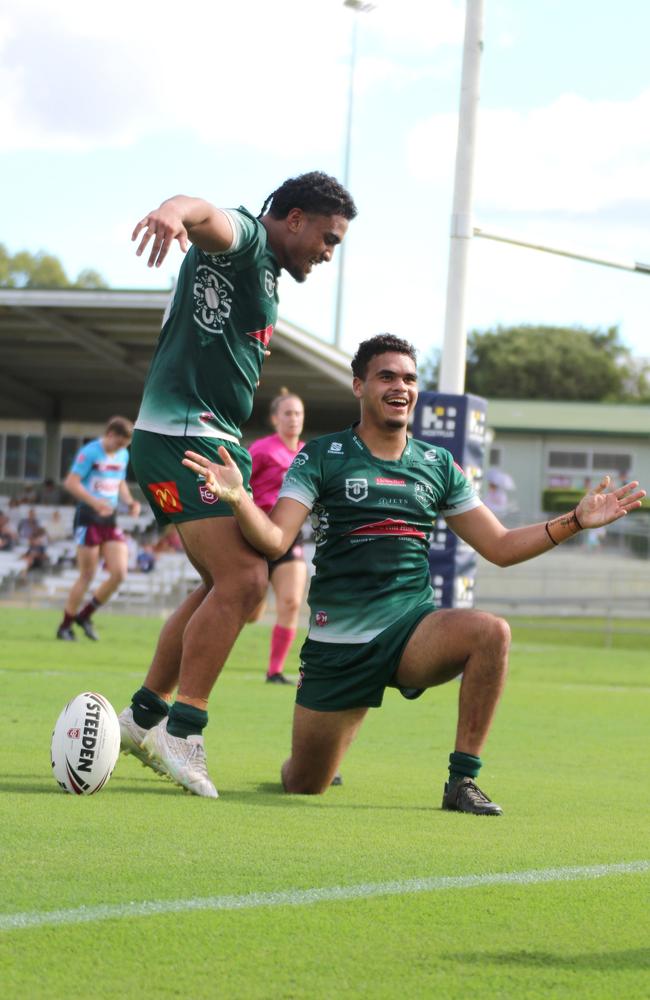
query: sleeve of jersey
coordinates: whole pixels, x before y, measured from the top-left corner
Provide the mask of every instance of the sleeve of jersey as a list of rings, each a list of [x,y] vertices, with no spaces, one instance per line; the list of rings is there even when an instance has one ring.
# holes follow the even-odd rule
[[[295,457],[292,464],[285,474],[278,496],[278,500],[282,498],[294,499],[302,504],[311,511],[320,493],[322,475],[320,459],[317,452],[308,446]]]
[[[210,259],[217,260],[225,258],[240,266],[247,263],[250,256],[251,260],[257,251],[259,242],[259,225],[256,220],[235,209],[220,209],[229,220],[233,233],[233,239],[231,245],[228,249],[217,254],[212,254],[202,251],[203,255]]]
[[[467,512],[483,504],[473,486],[467,478],[460,467],[450,457],[450,467],[447,493],[441,506],[439,512],[441,516],[446,517]]]
[[[90,470],[93,463],[93,457],[89,448],[82,448],[77,454],[70,469],[70,473],[77,475],[82,479]]]

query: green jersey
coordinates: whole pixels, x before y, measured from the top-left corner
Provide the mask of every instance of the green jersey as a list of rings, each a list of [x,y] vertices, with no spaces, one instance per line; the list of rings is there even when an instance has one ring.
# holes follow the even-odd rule
[[[276,322],[278,305],[277,282],[281,269],[268,244],[265,226],[244,209],[226,211],[235,234],[229,251],[217,254],[207,253],[193,245],[184,258],[176,286],[166,311],[160,336],[146,381],[136,428],[165,435],[218,437],[237,442],[241,436],[241,426],[249,417],[266,350]]]
[[[309,592],[310,620],[309,638],[319,642],[344,643],[367,643],[409,611],[428,601],[433,601],[428,558],[430,537],[436,517],[462,513],[482,504],[475,491],[447,450],[410,438],[399,460],[390,462],[372,455],[353,427],[343,432],[314,439],[297,455],[286,474],[279,496],[297,500],[310,510],[315,542],[314,571]]]

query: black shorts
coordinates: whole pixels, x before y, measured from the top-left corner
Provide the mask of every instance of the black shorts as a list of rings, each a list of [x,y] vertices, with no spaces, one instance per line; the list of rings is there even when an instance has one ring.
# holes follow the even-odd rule
[[[277,560],[268,560],[269,578],[278,566],[299,560],[304,560],[304,550],[302,532],[296,538],[286,553]]]

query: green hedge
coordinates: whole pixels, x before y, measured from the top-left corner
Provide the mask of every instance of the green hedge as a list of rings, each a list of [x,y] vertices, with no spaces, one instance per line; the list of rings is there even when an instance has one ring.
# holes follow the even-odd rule
[[[561,513],[572,509],[577,506],[584,493],[582,490],[562,488],[548,488],[542,492],[542,510],[547,513]],[[650,511],[650,498],[646,497],[642,503],[641,511],[645,510]],[[630,513],[635,513],[638,511],[633,511]]]

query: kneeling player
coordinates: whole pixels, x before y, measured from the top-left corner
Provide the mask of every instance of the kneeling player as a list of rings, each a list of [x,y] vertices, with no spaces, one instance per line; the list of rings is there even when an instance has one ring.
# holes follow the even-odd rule
[[[449,758],[449,777],[443,792],[442,809],[495,816],[503,812],[476,785],[483,749],[506,677],[510,636],[506,621],[476,610],[434,610],[428,563],[429,535],[439,513],[453,531],[492,563],[505,567],[547,552],[581,529],[611,523],[639,505],[645,493],[633,482],[607,493],[608,478],[582,499],[575,510],[551,521],[508,530],[480,500],[449,452],[407,437],[407,424],[418,397],[415,352],[410,344],[390,335],[381,335],[361,344],[352,364],[353,391],[361,406],[360,421],[349,429],[311,441],[293,462],[270,516],[257,509],[243,487],[239,471],[222,448],[222,466],[189,452],[183,464],[204,476],[211,491],[228,502],[248,542],[272,560],[288,549],[308,511],[316,534],[315,571],[309,591],[310,630],[301,652],[302,667],[294,718],[291,756],[281,768],[285,791],[308,794],[325,792],[369,708],[380,706],[386,686],[397,687],[409,699],[462,673],[455,747]],[[391,516],[387,516],[386,496],[400,501],[390,506]]]

